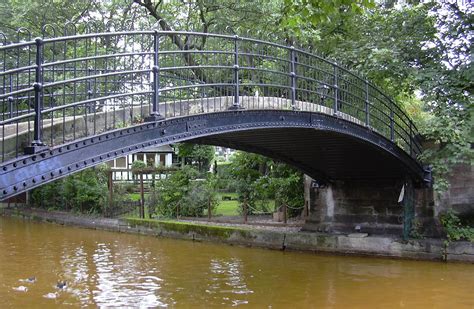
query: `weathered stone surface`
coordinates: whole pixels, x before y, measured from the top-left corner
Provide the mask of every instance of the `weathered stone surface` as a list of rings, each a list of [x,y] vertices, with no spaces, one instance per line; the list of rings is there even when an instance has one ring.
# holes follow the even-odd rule
[[[453,242],[446,249],[443,240],[439,239],[427,239],[404,241],[397,238],[379,236],[357,237],[351,237],[344,235],[332,235],[316,233],[296,232],[281,232],[277,231],[203,225],[169,221],[162,221],[135,219],[127,219],[123,220],[83,217],[73,215],[69,213],[54,213],[43,211],[29,211],[25,212],[9,209],[0,209],[0,214],[20,216],[26,219],[51,222],[64,225],[70,225],[88,228],[165,237],[189,240],[217,242],[282,250],[284,249],[317,252],[393,257],[415,259],[440,260],[445,258],[449,261],[458,261],[474,263],[474,244],[467,242]]]
[[[398,197],[401,186],[401,182],[390,182],[392,183],[374,182],[374,184],[350,182],[339,182],[325,187],[313,189],[310,193],[311,214],[303,229],[307,231],[324,231],[348,233],[353,232],[356,226],[360,226],[361,232],[375,234],[392,234],[401,235],[402,225],[403,208],[398,202]]]
[[[353,233],[346,235],[350,238],[361,238],[368,237],[368,234],[366,233]]]
[[[378,235],[392,235],[401,236],[403,232],[404,207],[398,201],[399,196],[403,181],[402,180],[390,182],[375,180],[370,183],[346,182],[336,182],[324,187],[306,188],[307,193],[305,197],[310,206],[310,215],[303,229],[307,231],[343,233],[349,233],[354,232],[356,226],[361,226],[360,232]],[[415,188],[414,205],[414,216],[413,226],[417,229],[417,233],[429,237],[440,237],[444,233],[436,214],[432,188]]]
[[[449,190],[440,196],[436,201],[436,207],[437,213],[443,212],[451,208],[461,216],[465,216],[474,217],[474,165],[468,164],[460,164],[454,167],[448,179],[450,186]]]

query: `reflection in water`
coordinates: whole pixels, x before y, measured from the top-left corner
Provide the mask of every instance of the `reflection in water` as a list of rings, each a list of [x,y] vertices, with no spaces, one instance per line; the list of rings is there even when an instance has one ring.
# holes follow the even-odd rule
[[[241,270],[242,268],[242,261],[236,258],[232,258],[228,260],[220,259],[212,259],[210,262],[210,272],[208,288],[206,289],[206,293],[211,294],[219,294],[220,296],[213,298],[216,299],[220,298],[223,300],[222,304],[229,304],[229,302],[234,305],[245,304],[249,302],[242,296],[243,299],[231,299],[230,295],[244,295],[254,293],[246,286],[244,275]]]
[[[137,269],[137,265],[148,262],[149,254],[143,254],[138,249],[131,246],[123,248],[106,243],[96,243],[94,251],[87,254],[83,246],[73,248],[67,245],[63,250],[61,262],[64,280],[68,283],[65,292],[78,299],[81,305],[93,304],[116,307],[130,306],[143,307],[156,307],[165,305],[160,299],[156,292],[160,287],[161,279],[153,275],[149,275],[148,272],[154,273],[154,269]],[[91,286],[95,287],[92,291]]]
[[[86,287],[81,285],[81,282],[87,282],[89,278],[89,269],[87,263],[87,255],[83,245],[79,245],[77,248],[67,246],[63,247],[61,260],[60,260],[63,272],[63,276],[57,281],[65,282],[66,284],[64,288],[70,293],[74,295],[83,305],[90,303],[90,297],[89,292]],[[48,298],[57,298],[57,291],[49,292],[45,297]],[[55,289],[58,289],[57,284]]]
[[[94,292],[94,300],[97,305],[119,306],[126,306],[153,307],[165,305],[159,299],[155,292],[160,289],[160,279],[147,273],[154,270],[140,269],[137,268],[138,261],[142,260],[147,261],[149,254],[143,254],[138,249],[126,248],[123,257],[120,253],[114,254],[107,244],[99,244],[93,255],[94,266],[96,267],[95,274],[96,289]],[[120,259],[121,263],[117,263]]]
[[[243,305],[247,307],[268,308],[309,308],[374,308],[428,308],[435,307],[474,308],[474,297],[471,292],[474,281],[474,265],[452,264],[346,257],[322,256],[225,246],[72,228],[24,221],[0,217],[0,308],[35,307],[61,307],[65,305],[76,307],[226,307]],[[57,289],[56,284],[62,281],[68,283],[64,289]]]

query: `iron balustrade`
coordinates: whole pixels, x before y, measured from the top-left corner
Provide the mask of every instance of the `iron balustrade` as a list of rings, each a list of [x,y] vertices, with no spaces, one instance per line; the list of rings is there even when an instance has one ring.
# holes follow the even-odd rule
[[[156,121],[160,119],[236,109],[283,109],[326,113],[368,128],[379,134],[417,160],[421,152],[418,130],[406,113],[378,88],[365,79],[328,60],[295,47],[232,35],[177,31],[129,31],[77,34],[57,36],[56,31],[52,31],[53,37],[31,40],[31,35],[24,28],[21,33],[26,34],[27,42],[9,43],[2,33],[3,43],[0,47],[0,110],[1,158],[2,162],[29,152],[41,151],[42,147],[51,147],[82,137],[90,136],[145,121]],[[206,41],[205,49],[196,48],[196,41]]]

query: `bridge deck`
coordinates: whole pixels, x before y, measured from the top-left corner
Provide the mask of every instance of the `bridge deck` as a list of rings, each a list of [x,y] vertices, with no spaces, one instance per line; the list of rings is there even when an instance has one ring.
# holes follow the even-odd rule
[[[1,78],[0,89],[0,127],[1,151],[0,190],[4,198],[108,160],[152,146],[187,141],[218,144],[265,154],[287,162],[316,177],[338,179],[358,177],[364,179],[401,177],[406,174],[423,181],[423,170],[418,159],[421,149],[417,129],[406,113],[378,88],[367,80],[332,62],[303,50],[269,42],[229,35],[178,31],[139,31],[90,33],[0,45]],[[203,49],[191,49],[176,42],[206,41]],[[24,156],[23,149],[28,146],[29,154]]]
[[[43,138],[51,148],[77,139],[102,133],[111,130],[142,122],[145,117],[149,115],[150,107],[139,105],[131,108],[110,107],[105,111],[90,112],[84,115],[57,117],[52,118],[44,117],[42,122]],[[283,98],[248,96],[240,96],[241,108],[248,110],[289,110],[315,112],[335,116],[341,119],[366,127],[365,123],[354,117],[339,110],[336,116],[333,108],[301,101],[296,101],[293,108],[291,100]],[[234,97],[227,96],[222,97],[188,100],[176,100],[162,103],[160,107],[160,113],[169,119],[179,117],[224,111],[228,110],[232,105]],[[14,158],[31,140],[33,133],[33,121],[21,122],[4,126],[4,128],[0,133],[0,137],[3,141],[2,150],[5,160]],[[371,130],[378,132],[374,127],[367,127]]]

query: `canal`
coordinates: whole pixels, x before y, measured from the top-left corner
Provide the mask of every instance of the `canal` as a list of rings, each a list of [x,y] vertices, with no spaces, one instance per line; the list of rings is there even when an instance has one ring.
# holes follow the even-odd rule
[[[274,251],[117,233],[76,228],[0,217],[0,308],[36,307],[47,308],[64,306],[133,307],[219,307],[241,306],[252,308],[469,308],[474,308],[474,265],[319,255],[304,253]],[[61,289],[57,287],[59,281],[67,285]]]

